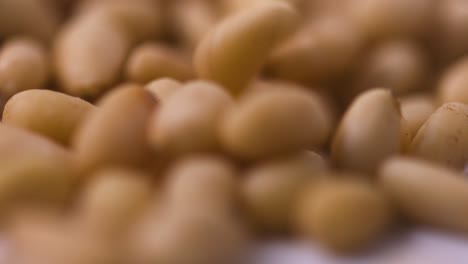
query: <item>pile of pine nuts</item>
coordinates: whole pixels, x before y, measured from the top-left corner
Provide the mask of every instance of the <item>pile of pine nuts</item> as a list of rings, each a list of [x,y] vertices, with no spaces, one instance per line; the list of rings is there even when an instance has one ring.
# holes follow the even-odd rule
[[[468,235],[468,182],[462,174],[468,159],[468,56],[468,1],[452,0],[11,0],[0,0],[0,99],[3,116],[0,125],[0,230],[9,243],[8,264],[243,264],[252,244],[271,237],[289,237],[313,241],[336,254],[352,254],[374,247],[388,234],[423,225]]]

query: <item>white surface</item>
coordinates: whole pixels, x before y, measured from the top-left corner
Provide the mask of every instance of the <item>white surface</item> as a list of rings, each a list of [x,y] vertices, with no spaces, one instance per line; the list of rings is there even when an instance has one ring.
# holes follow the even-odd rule
[[[250,264],[468,264],[468,236],[463,237],[448,233],[423,230],[419,230],[388,240],[384,245],[380,245],[374,249],[362,255],[357,256],[339,257],[328,252],[316,245],[304,242],[292,241],[277,241],[265,243],[257,247],[248,262]],[[8,264],[5,259],[6,248],[7,244],[4,240],[0,240],[0,264]]]
[[[337,257],[314,245],[298,242],[270,242],[263,245],[259,246],[251,261],[255,264],[468,264],[468,237],[458,237],[456,235],[425,230],[418,230],[388,241],[383,245],[360,256],[346,257]]]
[[[441,232],[425,229],[418,229],[388,240],[383,245],[379,245],[365,254],[359,256],[347,257],[338,257],[330,253],[325,251],[319,246],[304,242],[270,242],[260,246],[256,249],[251,260],[252,264],[468,264],[468,235],[464,236],[459,236],[441,231]],[[468,164],[464,170],[464,174],[468,174]]]

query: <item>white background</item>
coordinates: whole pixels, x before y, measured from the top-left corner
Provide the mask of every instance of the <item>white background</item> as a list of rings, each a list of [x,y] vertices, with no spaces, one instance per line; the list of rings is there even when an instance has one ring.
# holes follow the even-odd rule
[[[338,257],[325,251],[321,248],[315,245],[304,242],[269,242],[264,245],[258,246],[250,261],[253,264],[468,264],[468,236],[465,237],[447,233],[428,230],[421,229],[387,240],[383,245],[379,245],[377,248],[359,256]]]
[[[318,246],[306,242],[276,241],[268,242],[257,246],[248,262],[250,264],[468,264],[468,236],[462,236],[429,230],[420,229],[388,240],[378,247],[358,256],[339,257],[333,254],[327,252]],[[5,241],[0,240],[0,264],[8,264],[2,256],[5,256],[6,245]]]

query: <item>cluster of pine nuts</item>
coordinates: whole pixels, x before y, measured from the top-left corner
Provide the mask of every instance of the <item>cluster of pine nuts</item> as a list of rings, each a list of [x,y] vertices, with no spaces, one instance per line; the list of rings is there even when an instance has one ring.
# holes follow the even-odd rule
[[[314,241],[336,254],[350,254],[368,249],[401,227],[427,226],[468,235],[468,181],[462,173],[468,159],[468,56],[468,1],[452,0],[41,0],[0,0],[0,99],[3,116],[0,125],[0,228],[8,243],[9,264],[243,264],[253,243],[274,235]]]

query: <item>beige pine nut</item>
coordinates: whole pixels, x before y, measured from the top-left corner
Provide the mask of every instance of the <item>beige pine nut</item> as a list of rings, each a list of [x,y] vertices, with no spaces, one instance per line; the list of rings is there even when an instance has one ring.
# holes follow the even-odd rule
[[[54,52],[54,60],[57,76],[63,90],[69,94],[82,97],[88,97],[93,98],[110,88],[118,79],[126,57],[131,45],[131,40],[127,34],[116,24],[111,16],[105,13],[99,13],[95,14],[85,14],[77,17],[63,27],[55,41]]]
[[[292,153],[309,148],[318,148],[327,141],[332,125],[332,120],[320,99],[314,94],[299,88],[291,89],[273,89],[263,92],[248,94],[238,104],[228,111],[221,124],[220,135],[224,148],[229,152],[242,159],[259,159],[273,157]]]
[[[351,170],[368,173],[373,173],[381,163],[390,156],[399,154],[403,146],[401,135],[402,131],[401,124],[400,107],[395,99],[389,90],[381,89],[373,89],[358,96],[349,107],[340,123],[332,143],[331,157],[335,165],[343,169]]]
[[[207,1],[179,0],[179,2],[170,6],[171,18],[170,24],[173,28],[174,33],[181,41],[183,45],[188,51],[193,52],[202,39],[212,28],[216,24],[220,18],[215,6]]]
[[[224,214],[228,215],[232,213],[238,202],[239,183],[237,177],[238,177],[236,169],[230,161],[214,156],[190,156],[175,163],[169,170],[167,174],[168,181],[166,186],[169,210],[193,210],[198,213],[203,214]]]
[[[468,232],[468,211],[465,206],[468,200],[468,185],[464,176],[453,171],[447,168],[416,159],[400,157],[392,159],[384,163],[379,174],[381,184],[400,210],[414,222],[457,231]]]
[[[296,200],[303,186],[312,182],[321,180],[323,171],[328,167],[322,157],[313,152],[303,152],[283,158],[259,163],[255,165],[245,173],[243,182],[241,188],[241,197],[247,212],[249,219],[260,232],[264,231],[277,233],[289,231],[291,216],[295,208]]]
[[[429,117],[436,109],[434,100],[431,95],[427,94],[417,94],[404,97],[400,100],[402,116],[406,121],[410,134],[414,137],[425,122]]]
[[[149,176],[139,172],[125,169],[108,168],[99,171],[92,176],[92,179],[81,196],[78,213],[76,217],[80,227],[95,234],[99,234],[108,238],[118,238],[126,233],[141,215],[144,209],[148,206],[152,196],[152,189],[149,180]]]
[[[138,42],[158,37],[163,29],[163,12],[160,1],[148,0],[134,0],[130,1],[124,0],[112,0],[108,1],[87,1],[79,7],[80,11],[85,14],[93,13],[98,15],[110,16],[119,28],[125,31],[134,42]]]
[[[67,201],[77,181],[75,168],[69,152],[60,146],[40,136],[25,130],[5,124],[0,124],[0,166],[3,168],[0,171],[0,206],[2,209],[2,216],[8,215],[12,210],[20,208],[24,206],[39,205],[63,206]]]
[[[174,92],[178,90],[182,85],[183,84],[178,81],[170,78],[163,78],[152,81],[145,85],[145,89],[154,96],[157,100],[161,102],[161,103],[167,100],[170,96],[174,94]]]
[[[136,47],[129,56],[126,66],[126,75],[129,80],[144,84],[152,80],[165,77],[175,79],[181,81],[192,79],[194,74],[190,64],[184,57],[175,50],[170,47],[161,44],[153,43],[145,43]]]
[[[361,49],[362,44],[362,38],[353,26],[347,20],[342,17],[335,17],[331,16],[310,22],[272,52],[271,56],[269,57],[266,69],[267,73],[280,78],[312,85],[329,82],[344,74],[349,70]]]
[[[254,75],[258,72],[273,48],[287,36],[295,30],[298,20],[298,16],[295,10],[287,4],[279,2],[270,2],[272,3],[257,6],[245,11],[237,13],[228,18],[219,24],[203,38],[196,51],[194,59],[195,68],[199,77],[212,80],[221,84],[229,91],[234,94],[239,94],[245,87]]]
[[[439,83],[438,88],[438,103],[443,104],[443,103],[456,102],[468,104],[468,93],[466,88],[468,84],[468,57],[462,57],[455,63],[447,68],[443,74]]]
[[[454,0],[446,0],[442,1],[434,1],[436,5],[436,8],[434,12],[434,19],[432,29],[432,36],[431,43],[433,47],[432,51],[436,58],[437,58],[442,62],[448,62],[460,56],[463,56],[468,50],[468,13],[464,11],[468,8],[468,3],[464,1]]]
[[[221,87],[208,81],[195,81],[182,86],[169,97],[153,115],[150,122],[149,137],[151,143],[155,149],[163,151],[168,155],[183,155],[196,152],[200,152],[213,151],[219,149],[219,141],[217,131],[220,122],[224,112],[229,106],[233,104],[233,98]]]
[[[83,122],[72,141],[72,145],[76,153],[76,157],[78,165],[84,176],[102,167],[112,166],[137,168],[147,163],[152,157],[146,138],[147,123],[152,112],[155,106],[155,100],[143,87],[136,85],[126,85],[116,88],[97,103],[98,108],[91,112]]]
[[[461,169],[465,166],[468,158],[468,105],[457,103],[446,103],[440,107],[431,115],[420,129],[412,141],[409,151],[410,154],[445,165]]]
[[[369,246],[384,234],[392,220],[393,213],[389,201],[382,190],[364,181],[348,179],[330,180],[316,186],[314,185],[305,189],[299,200],[297,211],[296,220],[299,226],[297,228],[305,237],[318,240],[318,242],[334,251],[341,253],[348,253],[362,250]]]
[[[76,130],[89,112],[93,111],[95,107],[89,103],[81,99],[57,92],[46,90],[28,90],[15,95],[6,103],[3,114],[3,122],[15,125],[43,135],[65,145],[69,144]]]
[[[5,43],[0,52],[0,93],[2,97],[9,98],[17,93],[25,90],[42,88],[48,79],[49,75],[49,60],[48,55],[43,46],[33,39],[17,38],[13,38]]]
[[[387,41],[371,50],[369,54],[365,57],[362,65],[356,74],[354,88],[356,92],[366,90],[375,87],[385,87],[390,89],[398,95],[404,95],[416,91],[425,89],[428,84],[429,74],[429,58],[418,45],[411,42],[403,41]]]
[[[48,5],[39,0],[2,0],[0,3],[0,37],[8,37],[14,35],[25,35],[37,38],[48,43],[52,38],[58,26],[58,17],[50,10]]]
[[[362,0],[358,1],[348,1],[350,15],[357,26],[368,38],[380,40],[395,37],[420,37],[426,35],[429,28],[427,27],[431,22],[432,9],[434,1],[430,0],[415,0],[411,1],[401,0]]]

